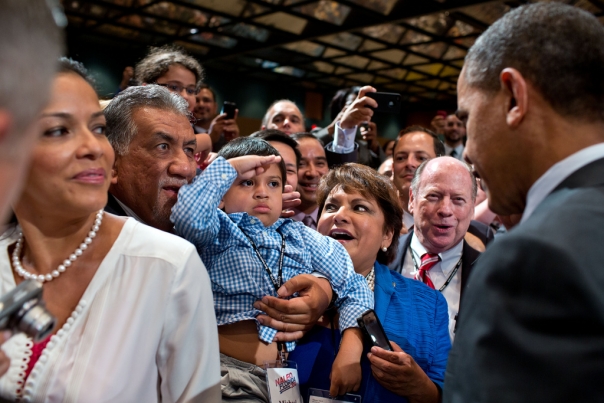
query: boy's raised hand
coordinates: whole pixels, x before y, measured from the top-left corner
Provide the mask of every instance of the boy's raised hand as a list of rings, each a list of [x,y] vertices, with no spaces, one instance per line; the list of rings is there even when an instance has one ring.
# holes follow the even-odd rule
[[[269,164],[278,163],[281,161],[281,157],[273,155],[271,156],[264,156],[248,155],[229,159],[228,161],[238,173],[238,179],[250,179],[257,175],[262,174],[267,169]]]

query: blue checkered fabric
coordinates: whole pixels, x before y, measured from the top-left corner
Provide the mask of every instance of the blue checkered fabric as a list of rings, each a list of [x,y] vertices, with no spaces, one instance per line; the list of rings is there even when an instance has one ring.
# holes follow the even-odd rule
[[[278,278],[278,269],[281,246],[281,233],[285,236],[286,244],[283,266],[283,282],[303,273],[319,273],[327,277],[338,296],[336,303],[340,314],[340,330],[357,326],[356,318],[368,309],[373,308],[373,295],[362,276],[355,273],[349,255],[340,243],[290,219],[281,219],[267,228],[256,218],[245,213],[226,214],[217,207],[237,176],[235,169],[220,156],[191,184],[180,189],[178,201],[173,209],[171,218],[178,234],[194,244],[208,271],[212,282],[217,323],[221,325],[247,320],[254,320],[261,312],[253,307],[254,302],[266,295],[277,296],[272,283],[246,235],[252,238],[275,278]],[[277,330],[257,323],[260,340],[268,343],[272,342]],[[292,351],[295,346],[293,342],[287,344],[288,351]]]

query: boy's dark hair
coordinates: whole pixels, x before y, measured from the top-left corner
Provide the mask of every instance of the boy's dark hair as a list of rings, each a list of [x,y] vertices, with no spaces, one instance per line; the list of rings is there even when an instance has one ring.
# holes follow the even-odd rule
[[[292,148],[295,154],[296,158],[296,165],[298,165],[302,157],[300,152],[298,148],[298,143],[292,138],[283,132],[279,130],[275,129],[265,129],[267,130],[262,130],[252,133],[249,137],[255,138],[259,138],[269,142],[273,141],[282,143]]]
[[[218,156],[221,156],[227,160],[234,158],[248,155],[267,156],[275,155],[280,156],[279,152],[266,141],[258,138],[244,137],[239,137],[229,142],[219,150]],[[281,173],[282,181],[282,190],[286,183],[286,166],[282,158],[278,165]]]

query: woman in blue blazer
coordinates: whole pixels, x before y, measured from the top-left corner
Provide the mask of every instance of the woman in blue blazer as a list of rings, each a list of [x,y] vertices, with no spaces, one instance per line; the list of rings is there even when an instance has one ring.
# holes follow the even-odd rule
[[[364,403],[393,402],[436,402],[440,400],[450,343],[448,332],[447,303],[441,294],[418,281],[405,278],[385,266],[394,256],[402,223],[402,210],[392,183],[369,167],[357,164],[346,164],[331,171],[322,179],[318,192],[319,210],[321,214],[318,225],[318,231],[341,242],[350,255],[357,273],[366,277],[369,287],[374,291],[376,312],[395,351],[390,352],[366,345],[361,361],[362,380],[358,391]],[[290,356],[290,360],[297,362],[303,396],[308,396],[308,388],[330,389],[330,370],[340,342],[340,335],[336,327],[335,312],[328,311],[316,326],[304,337]]]

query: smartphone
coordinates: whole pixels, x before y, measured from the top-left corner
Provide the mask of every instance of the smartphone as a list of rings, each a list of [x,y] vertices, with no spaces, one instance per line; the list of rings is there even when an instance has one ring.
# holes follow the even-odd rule
[[[374,311],[370,309],[363,313],[357,320],[360,328],[372,345],[373,346],[377,346],[389,351],[394,351],[384,331],[380,321]]]
[[[220,113],[225,113],[227,114],[226,119],[234,119],[237,106],[234,102],[225,101],[223,104],[222,112]]]
[[[378,103],[378,107],[373,109],[376,112],[392,113],[396,114],[400,113],[402,102],[402,96],[397,93],[373,92],[369,92],[365,95],[373,99]]]

